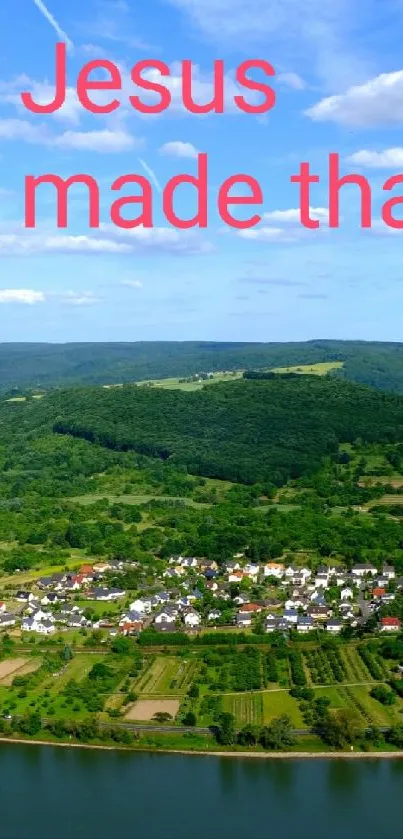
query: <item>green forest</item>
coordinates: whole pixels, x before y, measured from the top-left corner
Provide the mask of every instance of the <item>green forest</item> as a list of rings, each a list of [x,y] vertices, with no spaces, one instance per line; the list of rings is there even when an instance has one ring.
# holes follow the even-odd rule
[[[403,343],[325,340],[313,340],[306,342],[265,343],[191,342],[75,343],[62,344],[12,343],[0,344],[0,393],[38,388],[48,389],[57,386],[110,384],[180,376],[189,376],[202,372],[226,371],[291,366],[336,361],[344,362],[343,367],[334,374],[354,381],[381,389],[403,393]]]

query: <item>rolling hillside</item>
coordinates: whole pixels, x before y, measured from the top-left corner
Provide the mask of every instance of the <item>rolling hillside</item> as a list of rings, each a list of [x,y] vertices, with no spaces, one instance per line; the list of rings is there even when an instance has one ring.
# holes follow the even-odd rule
[[[0,344],[0,392],[4,393],[12,390],[87,385],[124,383],[143,380],[190,376],[202,372],[282,368],[333,362],[344,362],[343,366],[331,374],[382,389],[403,393],[403,344],[351,341],[315,340],[309,342],[267,343],[169,342],[105,343],[47,344]]]

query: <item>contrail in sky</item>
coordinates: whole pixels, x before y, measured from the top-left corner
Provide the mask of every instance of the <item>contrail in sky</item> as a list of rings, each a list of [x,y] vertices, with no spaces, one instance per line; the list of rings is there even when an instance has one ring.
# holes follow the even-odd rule
[[[141,165],[152,181],[159,192],[162,193],[162,187],[155,173],[142,158],[139,157],[138,159]]]
[[[44,0],[32,0],[38,9],[45,18],[50,24],[60,39],[62,41],[66,42],[68,49],[73,50],[74,48],[74,44],[68,36],[63,30],[58,23],[43,1]]]

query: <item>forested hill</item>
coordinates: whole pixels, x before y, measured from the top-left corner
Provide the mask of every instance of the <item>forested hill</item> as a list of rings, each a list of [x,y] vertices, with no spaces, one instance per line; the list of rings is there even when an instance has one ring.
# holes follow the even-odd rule
[[[109,384],[181,376],[189,376],[197,373],[290,366],[332,361],[344,361],[344,366],[335,375],[385,390],[403,393],[403,343],[314,340],[309,342],[282,343],[166,342],[48,344],[0,344],[0,393],[14,389],[48,388],[58,386]]]
[[[353,440],[403,442],[403,397],[384,393],[337,379],[309,376],[279,377],[268,380],[240,380],[190,392],[131,386],[115,389],[93,388],[56,391],[37,402],[3,403],[1,415],[5,427],[13,423],[18,434],[27,435],[36,429],[53,427],[54,432],[82,438],[110,449],[128,450],[180,464],[193,473],[247,483],[260,482],[266,485],[281,485],[289,478],[316,471],[326,455],[338,456],[339,443]]]

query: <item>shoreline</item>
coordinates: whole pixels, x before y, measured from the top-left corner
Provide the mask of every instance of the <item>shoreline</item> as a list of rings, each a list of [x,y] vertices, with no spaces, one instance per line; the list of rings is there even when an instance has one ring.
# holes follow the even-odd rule
[[[318,752],[276,752],[211,751],[159,748],[148,748],[144,746],[137,748],[115,745],[90,744],[71,742],[61,742],[37,739],[12,738],[0,737],[0,743],[23,745],[52,746],[64,748],[72,748],[96,750],[121,751],[136,753],[138,752],[154,754],[173,754],[191,756],[198,756],[226,758],[238,758],[272,760],[284,759],[288,760],[323,759],[327,760],[332,759],[403,759],[403,751],[355,752],[334,752],[330,751]]]

